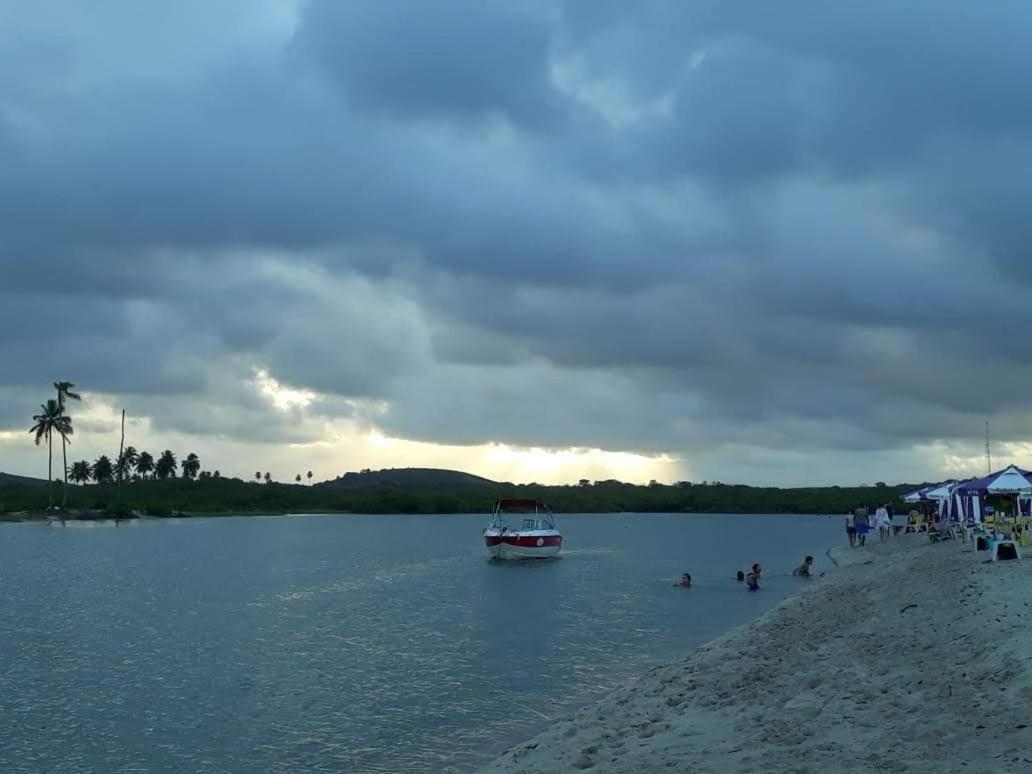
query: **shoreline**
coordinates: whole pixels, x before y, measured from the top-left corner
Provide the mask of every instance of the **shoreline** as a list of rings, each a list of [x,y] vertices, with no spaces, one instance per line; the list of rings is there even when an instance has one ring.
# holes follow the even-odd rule
[[[633,685],[619,688],[531,739],[513,747],[479,771],[485,774],[539,774],[574,771],[609,772],[681,771],[710,772],[1025,771],[1032,769],[1032,564],[1027,561],[984,564],[985,554],[974,554],[955,542],[932,545],[921,535],[895,537],[886,544],[857,549],[840,546],[828,550],[835,566],[823,577],[754,620],[698,648],[679,661],[654,668]]]
[[[139,521],[208,518],[322,515],[362,515],[344,510],[304,511],[259,510],[255,511],[201,511],[179,512],[158,515],[143,513],[135,513],[130,516],[117,516],[97,510],[64,511],[64,520],[68,522],[113,521]],[[0,523],[33,523],[61,521],[62,512],[35,511],[14,511],[0,513]]]
[[[115,521],[272,516],[310,516],[333,515],[368,516],[412,516],[416,517],[459,516],[490,518],[491,512],[418,513],[402,512],[392,513],[366,512],[342,509],[296,510],[235,510],[213,511],[188,511],[157,514],[134,512],[132,516],[117,517],[106,512],[95,509],[70,509],[64,512],[65,521]],[[736,516],[780,517],[789,516],[816,519],[833,518],[825,514],[791,513],[725,513],[703,512],[646,512],[618,511],[571,513],[557,512],[556,516]],[[20,510],[16,511],[0,511],[0,523],[34,523],[61,520],[61,512],[41,510]]]

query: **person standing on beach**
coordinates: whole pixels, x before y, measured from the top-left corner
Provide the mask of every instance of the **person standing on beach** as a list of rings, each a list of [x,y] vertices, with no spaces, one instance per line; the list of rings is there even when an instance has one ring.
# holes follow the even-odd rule
[[[875,516],[875,524],[879,533],[880,542],[884,543],[887,539],[889,535],[891,522],[888,512],[885,506],[880,506],[877,510]]]
[[[861,547],[866,546],[866,537],[870,526],[868,510],[864,505],[855,510],[855,520],[857,539]]]
[[[856,544],[856,534],[857,532],[855,522],[855,516],[853,511],[847,512],[845,523],[848,541],[850,546],[855,548]]]

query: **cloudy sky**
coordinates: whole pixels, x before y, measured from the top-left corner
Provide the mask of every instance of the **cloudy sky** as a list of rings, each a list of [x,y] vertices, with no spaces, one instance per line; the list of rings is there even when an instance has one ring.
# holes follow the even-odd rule
[[[320,478],[363,467],[448,466],[511,480],[566,481],[582,477],[804,484],[921,480],[983,470],[984,421],[991,420],[997,460],[1032,463],[1032,179],[1032,5],[1025,0],[834,3],[812,0],[767,6],[713,1],[408,0],[95,0],[0,1],[0,471],[40,475],[47,461],[25,431],[54,379],[73,380],[87,399],[75,408],[74,459],[117,453],[117,414],[127,409],[129,442],[139,448],[199,453],[206,467],[241,476],[268,469],[281,480],[311,468]]]

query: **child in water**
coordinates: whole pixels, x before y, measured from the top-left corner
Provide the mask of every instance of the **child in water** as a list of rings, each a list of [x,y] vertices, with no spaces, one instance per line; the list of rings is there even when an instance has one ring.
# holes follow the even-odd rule
[[[754,570],[749,572],[745,577],[746,586],[748,591],[754,591],[759,590],[759,573]],[[759,565],[754,565],[755,569]]]
[[[806,556],[802,565],[793,570],[793,575],[804,577],[811,577],[811,567],[814,561],[812,556]]]
[[[679,581],[673,585],[676,587],[687,588],[691,588],[691,576],[687,573],[683,573]]]
[[[745,574],[743,571],[739,570],[736,575],[736,580],[739,582],[743,582],[745,579]]]

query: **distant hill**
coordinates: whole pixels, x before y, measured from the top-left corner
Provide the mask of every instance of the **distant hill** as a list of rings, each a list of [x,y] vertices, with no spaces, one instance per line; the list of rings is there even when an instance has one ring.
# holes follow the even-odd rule
[[[316,484],[314,488],[345,490],[355,490],[379,488],[432,490],[443,489],[460,489],[472,487],[497,486],[497,482],[475,475],[455,470],[427,468],[400,468],[375,471],[349,472],[334,479]]]
[[[0,472],[0,487],[13,486],[40,487],[44,487],[49,483],[45,480],[34,478],[21,476]]]

